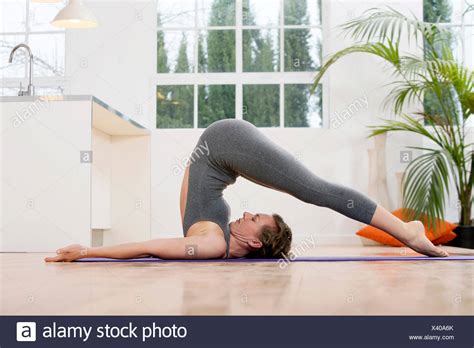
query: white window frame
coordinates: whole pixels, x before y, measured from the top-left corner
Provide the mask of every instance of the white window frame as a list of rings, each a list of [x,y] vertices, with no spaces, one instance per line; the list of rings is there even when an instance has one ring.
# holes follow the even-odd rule
[[[466,23],[462,14],[467,10],[467,4],[463,1],[459,9],[458,8],[458,13],[454,13],[454,21],[446,23],[437,23],[440,27],[449,28],[460,28],[460,33],[462,42],[461,45],[461,64],[468,67],[470,69],[474,69],[473,44],[474,46],[474,13],[470,13],[471,18],[470,22]],[[469,128],[474,128],[474,117],[471,116],[465,126]],[[470,62],[467,65],[466,62]]]
[[[280,128],[284,128],[284,112],[285,108],[284,99],[284,84],[312,84],[317,71],[307,72],[284,72],[284,29],[321,29],[321,43],[322,49],[321,58],[325,57],[325,34],[326,30],[324,16],[325,0],[321,0],[321,25],[284,25],[284,0],[280,0],[280,24],[270,26],[251,26],[242,24],[242,0],[235,0],[236,26],[200,26],[196,15],[194,26],[186,27],[157,27],[157,31],[193,31],[196,39],[199,31],[222,30],[235,30],[236,72],[210,73],[198,72],[198,40],[194,40],[194,73],[155,73],[151,82],[154,92],[157,86],[180,85],[194,85],[194,93],[193,129],[199,128],[198,123],[198,85],[235,85],[236,90],[235,99],[235,115],[236,119],[242,119],[243,99],[243,85],[248,84],[255,85],[264,84],[279,85],[280,91]],[[280,29],[280,44],[279,48],[280,60],[280,72],[243,72],[242,35],[244,29]],[[322,114],[321,127],[286,127],[288,128],[315,129],[328,128],[329,122],[328,118],[329,92],[328,79],[325,75],[320,82],[322,89]],[[166,128],[157,128],[156,119],[156,98],[154,98],[155,128],[160,129]],[[157,43],[155,39],[155,63],[156,61]],[[195,10],[197,11],[197,0],[195,0]],[[277,127],[259,127],[263,128],[279,128]]]
[[[65,50],[67,46],[66,39],[67,38],[65,30],[50,30],[32,31],[30,24],[30,4],[31,0],[26,0],[25,12],[25,31],[15,32],[1,32],[0,36],[15,35],[21,35],[25,37],[24,43],[28,45],[30,36],[50,34],[60,35],[60,34],[64,35]],[[63,76],[51,76],[45,77],[37,76],[33,76],[33,84],[36,89],[41,88],[60,88],[63,92],[67,87],[70,81],[65,76],[65,71]],[[28,61],[26,58],[24,66],[24,76],[12,78],[12,77],[0,79],[0,89],[7,88],[12,88],[20,90],[20,83],[22,83],[22,88],[25,89],[28,83]],[[64,52],[64,67],[66,70],[66,52]],[[31,54],[35,55],[34,50]]]
[[[437,23],[440,27],[449,28],[460,28],[461,38],[462,42],[461,47],[461,63],[466,66],[470,67],[471,69],[474,68],[472,65],[474,61],[473,53],[473,47],[474,43],[472,39],[474,36],[474,13],[469,14],[473,18],[470,22],[466,23],[463,18],[455,18],[455,21],[446,23]],[[461,15],[466,9],[466,3],[463,1],[460,9]],[[470,64],[466,64],[467,61]]]
[[[474,23],[467,24],[463,22],[458,25],[453,25],[460,27],[462,39],[462,61],[463,65],[466,65],[472,69],[474,68],[474,56],[473,51],[474,39],[473,41],[474,35]],[[467,61],[470,64],[466,64]]]

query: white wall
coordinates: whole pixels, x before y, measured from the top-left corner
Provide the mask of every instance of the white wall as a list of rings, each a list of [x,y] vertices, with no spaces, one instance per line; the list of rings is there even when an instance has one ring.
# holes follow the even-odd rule
[[[98,97],[118,110],[145,125],[149,125],[149,119],[153,119],[154,97],[154,90],[149,81],[155,69],[156,55],[155,50],[156,42],[156,8],[155,1],[115,1],[103,0],[83,2],[93,11],[100,24],[99,28],[80,30],[67,30],[66,39],[66,76],[70,81],[65,94],[91,94]]]
[[[94,30],[67,32],[67,73],[71,79],[70,94],[94,94],[119,110],[136,118],[139,122],[146,123],[153,128],[155,120],[154,87],[151,82],[155,69],[156,54],[155,7],[154,1],[113,2],[109,1],[88,1],[88,5],[101,22],[101,26]],[[329,71],[329,116],[334,118],[358,98],[367,98],[368,106],[357,112],[338,129],[261,129],[264,133],[288,149],[319,176],[355,188],[369,195],[370,189],[368,166],[368,149],[373,146],[373,141],[366,138],[368,132],[366,125],[378,123],[378,118],[391,116],[382,110],[381,104],[388,91],[383,85],[389,82],[387,71],[379,60],[363,55],[354,55],[341,61]],[[239,178],[236,184],[228,188],[224,194],[232,209],[232,218],[240,217],[243,211],[259,212],[278,212],[292,225],[296,241],[313,233],[318,243],[361,243],[353,233],[364,225],[327,209],[310,206],[282,193],[263,188]],[[173,174],[175,167],[189,155],[202,130],[155,130],[152,135],[152,205],[151,210],[152,228],[151,237],[181,236],[182,232],[179,211],[179,192],[182,176]],[[324,56],[352,43],[336,33],[335,27],[371,7],[389,5],[406,13],[410,11],[420,17],[422,13],[422,1],[341,1],[324,1]],[[402,171],[406,165],[400,163],[400,150],[407,144],[422,144],[410,135],[393,135],[388,136],[387,151],[387,166],[391,200],[395,203],[390,209],[396,208],[398,190],[395,173]],[[456,220],[456,214],[450,208],[448,218]]]

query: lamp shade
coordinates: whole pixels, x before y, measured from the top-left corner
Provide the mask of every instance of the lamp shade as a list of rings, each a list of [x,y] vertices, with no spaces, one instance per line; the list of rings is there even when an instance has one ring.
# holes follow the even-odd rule
[[[68,5],[61,10],[59,12],[56,16],[51,23],[54,26],[62,28],[92,28],[98,26],[98,22],[93,13],[78,0],[70,0]]]

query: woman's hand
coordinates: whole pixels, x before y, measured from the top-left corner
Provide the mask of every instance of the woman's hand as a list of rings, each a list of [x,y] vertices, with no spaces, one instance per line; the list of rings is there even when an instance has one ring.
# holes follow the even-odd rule
[[[70,262],[78,259],[88,257],[88,248],[84,246],[77,244],[73,244],[56,250],[57,256],[53,257],[46,257],[44,260],[47,262]]]

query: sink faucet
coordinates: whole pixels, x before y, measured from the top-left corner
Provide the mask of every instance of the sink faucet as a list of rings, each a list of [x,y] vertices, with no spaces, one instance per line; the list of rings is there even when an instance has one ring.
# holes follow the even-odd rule
[[[21,82],[20,85],[20,90],[18,94],[20,96],[34,96],[35,94],[35,88],[32,83],[32,79],[33,63],[33,55],[29,46],[25,44],[21,43],[14,47],[10,54],[9,61],[10,64],[11,62],[12,64],[14,55],[17,49],[21,48],[25,48],[27,50],[29,57],[29,82],[28,87],[26,91],[22,90]]]

